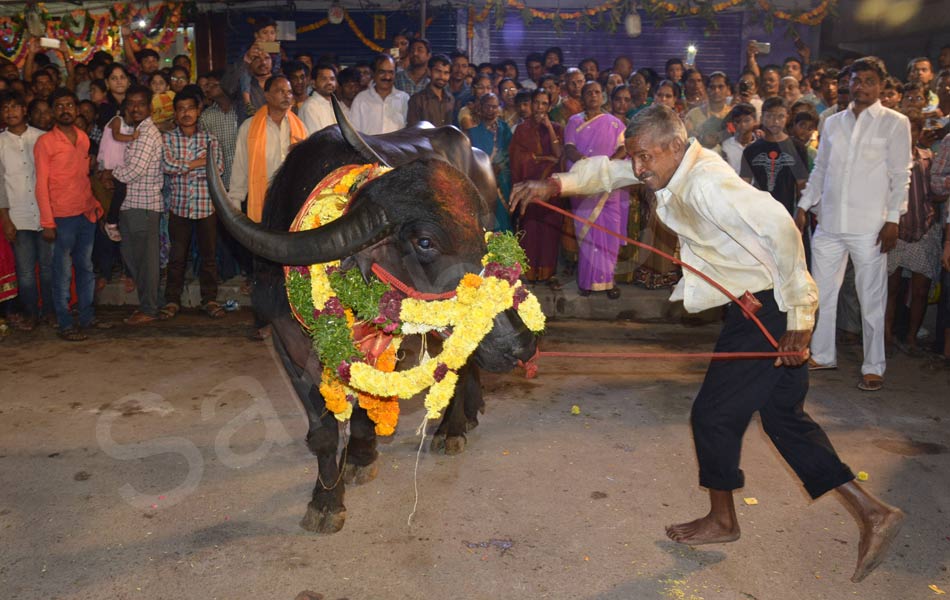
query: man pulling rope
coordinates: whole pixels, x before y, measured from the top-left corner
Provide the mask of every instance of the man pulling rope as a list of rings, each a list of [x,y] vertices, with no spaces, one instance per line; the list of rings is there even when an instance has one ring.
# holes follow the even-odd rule
[[[741,440],[753,413],[758,410],[766,433],[814,499],[833,489],[857,517],[860,533],[858,561],[851,581],[860,582],[882,561],[904,518],[903,512],[880,501],[855,482],[853,472],[841,462],[823,430],[802,410],[808,386],[807,358],[817,304],[817,288],[807,270],[801,237],[786,209],[767,194],[742,181],[727,163],[695,141],[688,141],[683,123],[671,109],[655,104],[636,114],[626,132],[625,148],[632,161],[595,157],[578,162],[571,171],[546,180],[525,182],[514,187],[510,207],[523,213],[529,204],[559,195],[590,195],[642,182],[656,194],[658,217],[679,236],[683,260],[716,279],[748,307],[753,306],[759,319],[778,341],[779,358],[772,360],[718,361],[711,363],[693,406],[691,420],[700,473],[700,485],[709,489],[711,509],[705,517],[665,528],[669,539],[691,546],[736,541],[740,535],[732,492],[745,484],[739,464]],[[729,304],[715,352],[765,352],[773,350],[767,339],[736,303]],[[687,269],[670,300],[683,300],[686,310],[695,312],[724,304],[727,297]]]

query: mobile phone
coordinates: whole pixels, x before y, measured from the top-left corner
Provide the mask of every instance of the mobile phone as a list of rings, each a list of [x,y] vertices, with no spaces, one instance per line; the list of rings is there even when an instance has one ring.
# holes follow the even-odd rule
[[[58,39],[45,37],[41,37],[39,42],[41,47],[46,48],[56,49],[60,48],[61,43]]]
[[[263,51],[269,54],[275,54],[280,52],[280,41],[275,41],[273,42],[260,42],[259,45]]]
[[[696,45],[690,44],[687,48],[686,56],[685,57],[684,62],[687,67],[691,67],[695,64],[695,60],[697,52]]]
[[[392,47],[394,48],[390,48],[389,53],[391,57],[395,59],[399,59],[400,55],[400,49],[397,47]]]
[[[760,42],[754,41],[753,44],[756,49],[757,53],[762,54],[769,54],[771,50],[771,43],[767,42]]]

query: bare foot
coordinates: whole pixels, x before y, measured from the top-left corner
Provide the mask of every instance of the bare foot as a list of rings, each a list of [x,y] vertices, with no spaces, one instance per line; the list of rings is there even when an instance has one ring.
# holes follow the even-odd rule
[[[862,526],[859,547],[859,554],[856,568],[850,581],[857,583],[861,581],[882,562],[891,543],[901,528],[905,515],[900,509],[892,508],[888,512],[870,517],[870,522]]]
[[[666,535],[675,542],[691,546],[716,543],[724,543],[736,541],[740,536],[740,530],[737,523],[727,524],[722,523],[711,515],[686,523],[666,527]]]

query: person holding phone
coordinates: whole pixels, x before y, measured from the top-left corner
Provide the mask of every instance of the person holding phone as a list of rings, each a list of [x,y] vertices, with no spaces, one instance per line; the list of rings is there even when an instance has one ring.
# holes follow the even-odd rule
[[[244,56],[245,68],[242,72],[240,80],[240,89],[243,106],[253,105],[251,97],[252,74],[251,70],[256,58],[262,58],[261,54],[267,54],[270,59],[270,72],[267,76],[277,74],[281,72],[280,44],[277,40],[277,32],[276,23],[271,17],[262,17],[255,20],[254,25],[254,41]]]

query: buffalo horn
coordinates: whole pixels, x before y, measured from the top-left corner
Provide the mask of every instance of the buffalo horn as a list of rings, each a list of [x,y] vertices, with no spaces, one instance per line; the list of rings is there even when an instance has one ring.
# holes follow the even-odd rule
[[[252,253],[278,264],[292,266],[324,263],[352,255],[368,247],[388,235],[391,226],[384,212],[365,203],[358,204],[348,213],[324,226],[310,230],[297,232],[274,231],[254,222],[232,204],[227,196],[222,179],[215,168],[206,168],[210,195],[218,217],[234,238]],[[214,146],[209,144],[207,165],[217,165],[217,153]]]
[[[371,147],[367,143],[349,121],[335,95],[331,95],[331,100],[335,116],[343,138],[360,156],[371,163],[378,163],[379,165],[389,167],[390,165]]]

